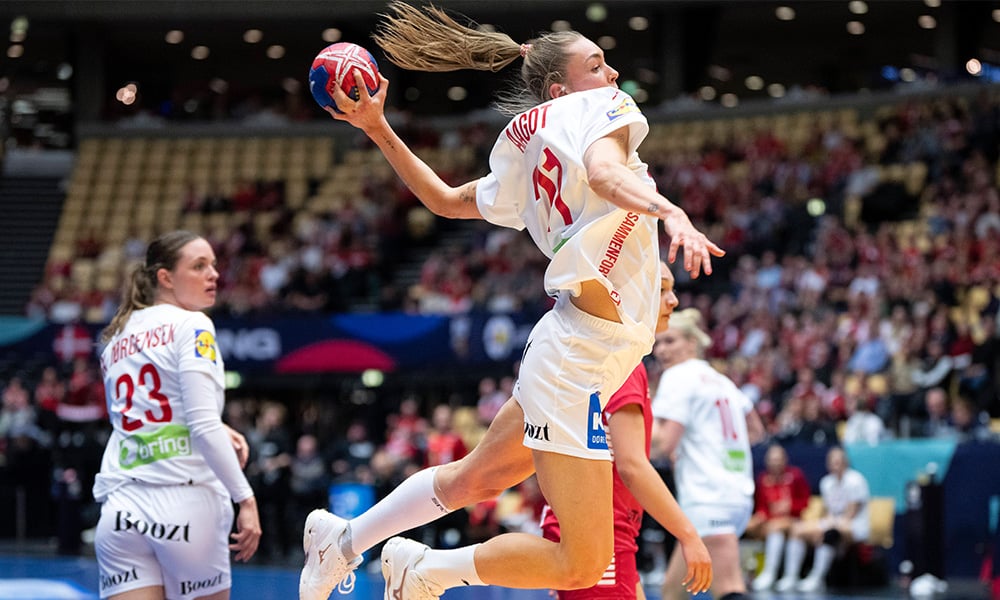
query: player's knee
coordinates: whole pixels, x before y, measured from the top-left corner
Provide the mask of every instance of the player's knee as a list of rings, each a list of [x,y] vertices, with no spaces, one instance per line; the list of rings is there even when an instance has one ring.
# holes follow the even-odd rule
[[[568,590],[589,588],[599,583],[611,563],[612,553],[592,552],[586,556],[565,562],[563,572],[563,585],[559,588]]]

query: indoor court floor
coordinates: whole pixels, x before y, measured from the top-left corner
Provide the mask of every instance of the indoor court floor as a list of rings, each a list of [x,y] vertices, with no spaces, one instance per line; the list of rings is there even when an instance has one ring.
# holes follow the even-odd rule
[[[0,554],[0,600],[94,600],[98,599],[96,563],[92,557],[71,558],[10,554]],[[297,596],[298,569],[246,566],[235,566],[233,572],[234,583],[231,596],[232,600],[294,600]],[[909,597],[904,590],[894,587],[875,590],[834,590],[813,594],[799,594],[757,593],[752,596],[759,600],[844,600],[854,598],[877,599],[896,599]],[[541,590],[509,590],[492,586],[450,590],[442,597],[447,600],[547,600],[548,594]],[[370,574],[361,569],[358,574],[355,590],[344,599],[377,600],[382,597],[383,580],[380,574]],[[976,600],[989,598],[987,591],[975,581],[950,582],[949,592],[933,597],[960,600]],[[659,590],[651,587],[646,590],[649,600],[659,599]],[[704,595],[697,598],[707,600],[710,596]]]

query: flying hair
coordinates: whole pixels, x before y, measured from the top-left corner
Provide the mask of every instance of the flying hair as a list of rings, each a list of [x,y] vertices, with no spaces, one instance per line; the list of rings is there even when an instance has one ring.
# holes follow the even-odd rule
[[[582,37],[578,32],[570,31],[545,33],[522,44],[515,41],[506,34],[480,30],[472,20],[464,26],[442,9],[431,5],[418,8],[399,0],[393,0],[389,5],[390,13],[383,13],[373,38],[393,64],[408,70],[431,72],[443,72],[467,69],[496,72],[518,59],[523,58],[519,81],[512,81],[508,89],[500,93],[494,106],[499,112],[511,116],[552,99],[549,89],[552,83],[564,83],[568,58],[567,47]]]
[[[382,20],[373,37],[391,62],[404,69],[429,72],[443,72],[468,69],[497,72],[521,56],[521,45],[504,33],[478,30],[471,21],[469,26],[461,25],[442,9],[432,5],[425,6],[422,10],[397,0],[388,5],[393,14],[381,14]]]

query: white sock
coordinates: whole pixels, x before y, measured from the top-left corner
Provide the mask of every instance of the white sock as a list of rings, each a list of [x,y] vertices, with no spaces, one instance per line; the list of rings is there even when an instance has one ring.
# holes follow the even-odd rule
[[[785,577],[792,579],[798,579],[800,574],[801,568],[806,552],[806,546],[804,540],[793,538],[787,542],[785,553],[785,564],[784,569]]]
[[[765,541],[765,556],[763,569],[763,573],[769,573],[773,576],[776,572],[781,561],[781,556],[785,542],[785,534],[779,530],[768,534]]]
[[[825,577],[831,566],[836,553],[835,547],[826,544],[822,544],[816,549],[812,568],[809,575],[809,579],[818,579],[822,580]]]
[[[436,496],[434,488],[434,475],[437,467],[431,467],[420,471],[406,479],[387,496],[361,515],[351,520],[347,530],[346,540],[342,540],[342,548],[346,555],[353,557],[359,555],[380,542],[400,533],[431,522],[451,512]]]
[[[474,553],[479,544],[454,549],[442,550],[431,549],[426,551],[419,563],[418,569],[420,573],[447,589],[456,587],[477,585],[481,586],[486,585],[479,577],[475,566]]]

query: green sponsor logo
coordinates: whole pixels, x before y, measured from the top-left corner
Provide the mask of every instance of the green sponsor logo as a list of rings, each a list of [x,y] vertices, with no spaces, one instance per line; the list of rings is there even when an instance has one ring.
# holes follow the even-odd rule
[[[127,470],[154,462],[179,456],[190,456],[192,451],[191,447],[190,432],[186,426],[178,424],[169,424],[150,434],[138,434],[130,436],[120,442],[119,462],[121,467]]]
[[[746,462],[746,453],[744,450],[734,449],[726,450],[726,453],[723,459],[724,468],[729,471],[733,471],[737,472],[742,471]]]

